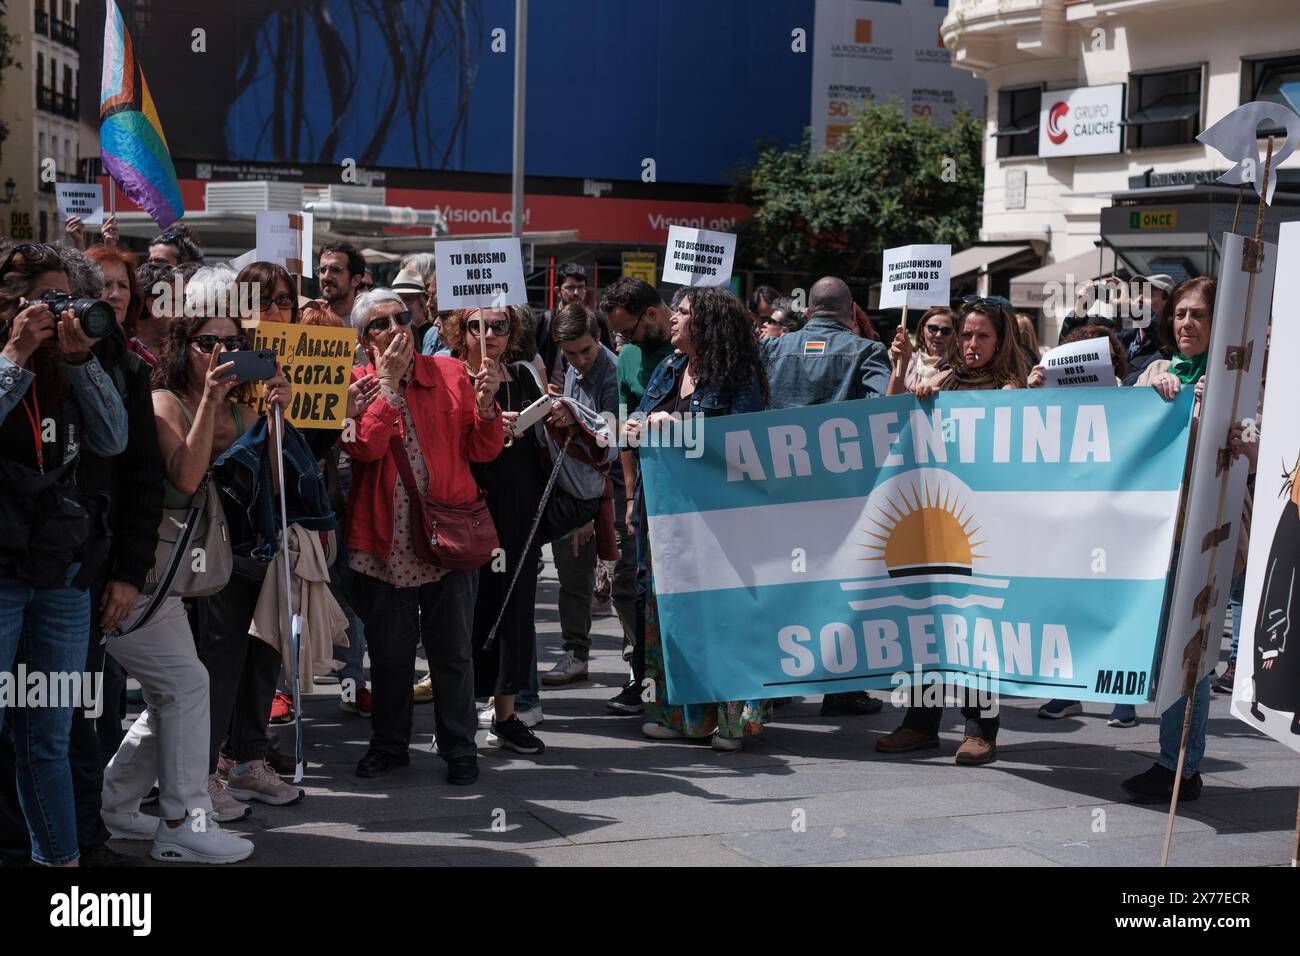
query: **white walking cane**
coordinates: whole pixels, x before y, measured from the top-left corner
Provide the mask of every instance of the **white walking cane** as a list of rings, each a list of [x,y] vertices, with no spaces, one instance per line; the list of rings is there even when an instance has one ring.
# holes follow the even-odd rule
[[[294,612],[288,541],[288,530],[283,449],[283,425],[282,410],[279,405],[274,405],[274,413],[277,445],[280,461],[278,473],[281,525],[281,544],[285,582],[285,594],[290,624],[291,646],[291,676],[292,704],[295,716],[295,753],[296,767],[293,783],[301,783],[304,771],[304,755],[302,725],[301,691],[299,676],[299,651],[302,628],[301,615]]]

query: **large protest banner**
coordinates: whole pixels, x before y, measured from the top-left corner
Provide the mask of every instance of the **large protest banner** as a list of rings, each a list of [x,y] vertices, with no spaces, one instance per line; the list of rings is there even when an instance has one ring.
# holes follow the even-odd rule
[[[292,388],[292,400],[287,420],[298,427],[342,429],[346,418],[347,396],[357,339],[353,329],[261,322],[254,332],[253,349],[272,349]],[[265,411],[259,388],[258,413]]]
[[[1285,374],[1273,374],[1265,386],[1248,564],[1232,706],[1234,715],[1292,749],[1300,752],[1300,480],[1300,417],[1300,380]],[[1300,301],[1300,223],[1283,223],[1280,233],[1270,348],[1274,356],[1300,355],[1300,329],[1295,304]]]
[[[1226,449],[1230,424],[1255,415],[1259,398],[1264,346],[1277,261],[1277,246],[1263,242],[1263,267],[1255,278],[1253,294],[1246,294],[1251,274],[1243,269],[1243,236],[1225,233],[1205,375],[1205,387],[1187,479],[1187,499],[1174,585],[1170,602],[1163,663],[1158,674],[1156,704],[1161,712],[1184,694],[1188,681],[1187,664],[1200,649],[1198,673],[1192,683],[1214,671],[1219,661],[1219,639],[1226,613],[1249,466],[1244,457],[1232,462]],[[1244,326],[1246,348],[1241,349]],[[1227,471],[1226,485],[1220,480]]]
[[[944,392],[928,403],[904,396],[683,422],[659,436],[679,446],[641,447],[653,570],[671,703],[690,703],[883,688],[915,670],[986,676],[1002,694],[1137,703],[1149,700],[1192,407],[1191,391],[1167,403],[1152,388]]]

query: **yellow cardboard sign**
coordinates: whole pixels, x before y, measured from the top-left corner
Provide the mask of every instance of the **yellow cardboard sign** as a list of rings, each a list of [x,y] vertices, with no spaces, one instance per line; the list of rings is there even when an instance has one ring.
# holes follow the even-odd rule
[[[272,349],[292,388],[292,400],[287,421],[301,428],[342,429],[346,418],[347,396],[357,338],[352,328],[342,328],[261,322],[254,333],[254,349]],[[259,385],[258,411],[264,411]]]
[[[656,283],[657,265],[657,254],[653,252],[630,252],[624,251],[622,255],[622,276],[639,279],[652,285]]]

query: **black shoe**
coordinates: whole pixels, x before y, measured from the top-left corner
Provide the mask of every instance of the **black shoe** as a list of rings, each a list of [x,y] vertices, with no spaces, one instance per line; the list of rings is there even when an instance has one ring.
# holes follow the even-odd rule
[[[145,865],[141,860],[117,852],[106,845],[102,845],[82,852],[79,861],[80,867],[105,868],[140,867]]]
[[[448,782],[453,785],[467,786],[475,783],[479,777],[479,773],[476,756],[462,756],[453,758],[448,761]]]
[[[1175,772],[1156,763],[1150,770],[1122,782],[1121,787],[1139,803],[1161,803],[1170,801],[1172,795]],[[1200,773],[1195,773],[1184,779],[1180,790],[1180,802],[1194,801],[1202,794],[1203,782]]]
[[[385,775],[395,767],[403,767],[409,764],[409,754],[404,753],[399,756],[371,748],[359,762],[356,769],[357,777],[372,778]]]
[[[277,741],[273,739],[266,752],[265,757],[266,762],[277,774],[288,775],[296,773],[297,764],[296,758],[281,752],[277,749]]]
[[[1211,684],[1212,691],[1216,693],[1227,694],[1232,694],[1235,678],[1235,660],[1232,660],[1222,675],[1218,676]]]
[[[644,703],[640,694],[640,685],[635,681],[630,681],[618,695],[607,701],[606,707],[613,712],[623,715],[641,715],[644,711]]]
[[[848,715],[863,716],[878,713],[883,709],[883,702],[871,696],[866,691],[855,691],[851,692],[825,695],[820,710],[822,716],[839,716]]]
[[[487,742],[490,746],[508,749],[521,754],[531,755],[545,753],[545,744],[513,713],[508,720],[502,721],[493,721]]]

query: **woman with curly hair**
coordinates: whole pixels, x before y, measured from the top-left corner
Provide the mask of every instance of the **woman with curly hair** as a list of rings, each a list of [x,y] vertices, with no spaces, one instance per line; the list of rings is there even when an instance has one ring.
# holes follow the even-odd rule
[[[691,289],[681,300],[671,319],[671,343],[677,351],[657,367],[638,409],[638,417],[628,422],[630,432],[639,434],[641,418],[651,427],[663,427],[667,419],[693,413],[711,417],[764,410],[769,401],[768,382],[750,319],[742,302],[730,291],[717,288]],[[772,713],[770,700],[729,701],[705,704],[674,705],[669,702],[651,555],[647,549],[646,563],[648,580],[645,645],[646,675],[655,681],[655,697],[646,705],[642,732],[651,739],[710,738],[714,749],[725,752],[740,751],[745,735],[759,732]]]

